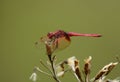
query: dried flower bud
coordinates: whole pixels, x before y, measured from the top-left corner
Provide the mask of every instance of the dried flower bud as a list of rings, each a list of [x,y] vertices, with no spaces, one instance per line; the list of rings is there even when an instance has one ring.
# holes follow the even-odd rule
[[[67,63],[71,68],[74,73],[75,77],[79,80],[78,81],[84,82],[83,81],[81,77],[81,74],[79,68],[79,62],[75,57],[75,56],[71,57],[67,60]]]
[[[77,60],[74,61],[75,65],[75,73],[80,81],[83,82],[82,78],[81,77],[81,73],[79,67],[79,61]]]
[[[37,78],[37,75],[34,71],[31,76],[28,78],[34,82],[36,82]]]
[[[88,59],[84,60],[85,62],[84,67],[84,71],[85,75],[91,74],[90,73],[91,65],[91,61],[92,57],[90,55]]]
[[[72,69],[74,72],[75,70],[75,66],[74,68],[75,64],[74,61],[76,60],[75,56],[68,58],[67,63]]]
[[[108,65],[108,70],[106,74],[105,75],[105,76],[109,74],[114,67],[119,63],[117,61],[116,63],[112,63]]]
[[[104,80],[105,78],[111,71],[118,63],[118,62],[114,63],[111,63],[107,65],[104,66],[95,77],[94,81],[99,80]]]
[[[55,71],[56,69],[56,73],[58,77],[63,76],[65,71],[64,70],[64,63],[65,62],[61,63],[57,66],[56,65]]]

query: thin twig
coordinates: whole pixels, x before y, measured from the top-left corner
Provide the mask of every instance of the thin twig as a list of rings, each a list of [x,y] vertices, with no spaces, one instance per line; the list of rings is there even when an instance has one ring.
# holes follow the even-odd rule
[[[61,81],[57,78],[55,69],[54,64],[54,60],[51,60],[53,59],[49,56],[48,55],[49,59],[50,63],[51,63],[51,67],[53,72],[53,78],[57,81],[55,82],[59,82]]]
[[[43,65],[52,75],[52,71],[49,69],[50,68],[46,66],[42,61],[41,59],[40,61],[41,65]]]
[[[57,77],[55,69],[54,65],[55,67],[54,62],[54,58],[52,58],[52,53],[51,48],[47,43],[46,45],[46,49],[49,61],[50,61],[51,66],[53,74],[54,81],[55,80],[57,81],[55,82],[60,82],[60,81]]]
[[[52,77],[52,75],[47,73],[43,71],[38,67],[35,67],[36,70],[48,76]]]

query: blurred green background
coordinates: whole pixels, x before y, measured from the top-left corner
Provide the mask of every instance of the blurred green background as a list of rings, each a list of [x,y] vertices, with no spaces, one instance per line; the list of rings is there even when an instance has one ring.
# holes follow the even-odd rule
[[[40,66],[39,60],[42,59],[46,62],[47,58],[44,51],[44,46],[40,45],[40,49],[35,47],[34,43],[39,40],[40,37],[45,35],[49,32],[54,31],[61,29],[69,32],[70,31],[82,33],[98,33],[103,35],[103,37],[99,38],[78,37],[74,38],[73,36],[71,45],[66,49],[60,52],[56,53],[58,61],[65,59],[74,55],[75,56],[80,60],[80,62],[81,70],[84,63],[83,60],[89,56],[91,55],[93,58],[92,62],[92,66],[91,77],[93,77],[98,71],[100,69],[105,65],[113,61],[114,62],[116,61],[115,57],[117,54],[120,58],[120,0],[0,0],[0,38],[1,36],[0,43],[0,82],[32,82],[29,78],[33,70],[34,66]],[[67,73],[63,78],[60,78],[62,82],[70,81],[71,82],[77,82],[73,75],[71,73]],[[120,76],[120,65],[119,65],[109,74],[108,78],[114,78]],[[37,82],[54,82],[54,80],[44,75],[39,73],[39,78]],[[41,69],[45,70],[42,66]]]

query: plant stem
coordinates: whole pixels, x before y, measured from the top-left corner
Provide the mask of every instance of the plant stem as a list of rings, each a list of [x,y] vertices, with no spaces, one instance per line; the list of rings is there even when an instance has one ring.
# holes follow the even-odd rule
[[[55,69],[54,64],[54,60],[52,60],[51,55],[48,55],[49,60],[51,64],[51,66],[53,73],[53,77],[55,81],[56,79],[56,82],[60,82],[61,81],[57,78]]]
[[[85,82],[89,82],[89,75],[88,73],[85,77]]]
[[[47,44],[46,45],[46,49],[49,61],[50,61],[51,66],[53,74],[52,74],[54,79],[56,82],[60,82],[61,81],[57,78],[56,73],[54,62],[54,57],[52,57],[52,53],[53,53],[50,46]]]

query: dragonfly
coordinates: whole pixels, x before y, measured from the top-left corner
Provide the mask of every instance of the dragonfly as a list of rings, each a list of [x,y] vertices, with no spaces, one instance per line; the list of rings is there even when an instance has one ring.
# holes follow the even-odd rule
[[[90,37],[101,37],[101,34],[87,34],[72,32],[66,32],[62,30],[58,30],[54,32],[49,32],[45,37],[41,37],[40,39],[40,43],[41,42],[48,45],[50,48],[52,53],[53,52],[54,52],[62,50],[66,48],[70,45],[71,41],[71,37],[77,36],[75,37],[79,36]]]

